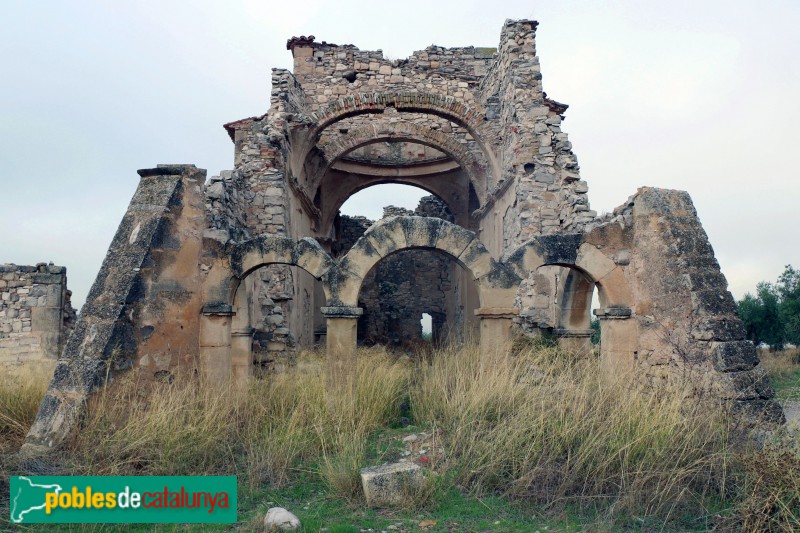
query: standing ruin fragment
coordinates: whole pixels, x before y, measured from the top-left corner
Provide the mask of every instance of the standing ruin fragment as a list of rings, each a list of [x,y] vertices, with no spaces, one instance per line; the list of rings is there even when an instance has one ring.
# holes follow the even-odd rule
[[[84,398],[117,374],[133,367],[154,380],[182,370],[195,370],[212,381],[238,379],[291,364],[296,346],[327,345],[330,385],[341,386],[351,380],[357,341],[378,330],[388,338],[414,336],[401,319],[393,323],[389,302],[403,302],[403,313],[432,313],[436,339],[478,337],[485,357],[498,357],[515,330],[531,335],[546,330],[577,350],[589,343],[592,295],[598,291],[602,364],[657,379],[681,368],[704,390],[749,415],[780,421],[784,418],[736,312],[736,306],[687,192],[642,187],[610,215],[599,217],[589,208],[588,190],[562,124],[567,107],[545,95],[535,44],[536,21],[510,20],[503,25],[498,48],[432,46],[402,60],[390,61],[380,52],[317,41],[314,36],[291,38],[286,45],[294,59],[294,70],[273,69],[270,106],[266,114],[225,124],[234,146],[234,169],[206,179],[206,172],[191,165],[163,165],[139,171],[140,182],[62,356],[25,446],[33,452],[57,445],[76,424]],[[414,184],[436,196],[414,213],[394,213],[372,224],[339,215],[341,204],[362,188],[385,183]],[[393,261],[412,265],[414,276],[427,276],[433,253],[440,273],[425,279],[427,299],[414,295],[412,279],[375,289],[375,277]]]

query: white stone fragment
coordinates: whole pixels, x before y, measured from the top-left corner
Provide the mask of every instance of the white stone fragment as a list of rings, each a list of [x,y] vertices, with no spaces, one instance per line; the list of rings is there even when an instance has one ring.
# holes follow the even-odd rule
[[[267,532],[280,531],[292,531],[300,529],[301,523],[297,517],[286,509],[281,507],[273,507],[268,510],[264,521]]]

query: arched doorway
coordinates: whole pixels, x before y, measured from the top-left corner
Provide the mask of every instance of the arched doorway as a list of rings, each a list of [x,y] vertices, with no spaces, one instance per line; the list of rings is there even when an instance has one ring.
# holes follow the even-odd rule
[[[415,248],[398,251],[378,263],[365,275],[358,299],[358,306],[363,313],[358,320],[357,339],[360,344],[381,344],[394,347],[406,347],[423,343],[423,333],[420,323],[423,312],[431,317],[431,338],[438,347],[448,342],[462,342],[466,339],[475,337],[477,321],[474,314],[478,301],[474,279],[450,257],[434,250]],[[455,217],[447,204],[435,195],[422,196],[427,192],[414,186],[394,184],[373,185],[351,196],[343,206],[335,222],[335,238],[331,249],[333,257],[343,257],[376,221],[398,216],[432,217],[452,223]]]
[[[573,352],[586,355],[592,353],[595,348],[592,342],[593,333],[591,316],[593,300],[597,297],[596,283],[586,272],[572,266],[556,265],[542,265],[534,271],[522,282],[517,296],[521,310],[521,327],[528,336],[546,335],[555,338],[562,347]]]

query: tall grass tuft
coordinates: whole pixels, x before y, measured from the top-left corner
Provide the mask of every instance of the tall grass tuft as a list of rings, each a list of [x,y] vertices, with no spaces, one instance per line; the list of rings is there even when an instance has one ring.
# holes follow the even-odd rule
[[[789,532],[800,531],[800,458],[794,448],[768,446],[763,449],[737,455],[737,474],[740,487],[736,510],[722,526],[728,529],[746,531],[780,531]]]
[[[490,364],[483,361],[476,349],[438,353],[429,367],[419,370],[411,395],[413,411],[423,422],[441,427],[457,481],[478,493],[500,492],[518,499],[532,500],[547,507],[569,504],[643,516],[667,517],[676,513],[704,515],[700,495],[723,492],[728,453],[727,430],[722,410],[692,398],[690,387],[670,386],[669,390],[648,388],[628,379],[612,379],[601,371],[597,358],[572,356],[550,347],[521,350],[514,358],[502,355]]]
[[[90,404],[90,416],[69,447],[76,468],[97,474],[183,475],[247,473],[244,477],[253,486],[265,483],[280,487],[291,478],[291,471],[301,462],[319,462],[319,472],[331,488],[342,494],[356,494],[368,436],[399,418],[399,409],[408,384],[409,367],[394,363],[391,357],[379,349],[360,353],[357,373],[357,393],[355,397],[342,391],[326,396],[323,356],[313,352],[302,353],[297,366],[284,373],[273,374],[263,380],[252,380],[245,388],[235,384],[210,384],[193,375],[179,376],[171,383],[150,383],[150,394],[142,394],[142,385],[132,373],[124,382],[97,395]]]
[[[35,372],[22,376],[16,376],[6,373],[0,375],[0,453],[6,453],[16,451],[21,444],[38,411],[39,405],[44,395],[48,385],[50,376],[40,372]]]

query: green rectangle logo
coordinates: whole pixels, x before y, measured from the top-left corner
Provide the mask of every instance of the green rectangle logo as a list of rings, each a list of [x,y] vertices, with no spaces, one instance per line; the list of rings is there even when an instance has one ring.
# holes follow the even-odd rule
[[[12,476],[10,480],[10,522],[19,524],[36,523],[235,523],[237,519],[237,476]]]

